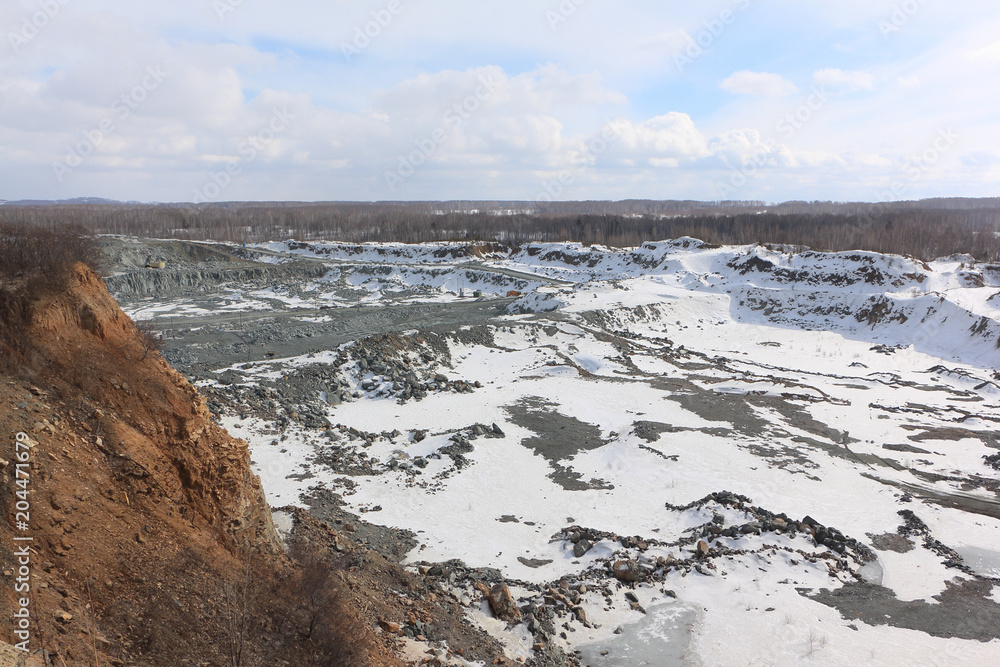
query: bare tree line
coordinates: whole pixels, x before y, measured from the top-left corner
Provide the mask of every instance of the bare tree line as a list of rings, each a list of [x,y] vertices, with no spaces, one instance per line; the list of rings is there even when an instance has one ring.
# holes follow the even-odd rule
[[[512,245],[543,241],[567,241],[623,247],[688,235],[716,244],[772,243],[805,246],[818,250],[865,250],[909,255],[927,260],[963,252],[984,261],[1000,261],[1000,199],[938,199],[915,202],[886,203],[790,202],[771,206],[756,201],[720,202],[630,200],[618,202],[526,202],[512,201],[269,203],[240,202],[194,206],[186,204],[61,204],[0,206],[0,223],[51,227],[71,222],[98,234],[240,242],[255,242],[290,239],[359,242],[417,242],[459,240],[494,241]]]

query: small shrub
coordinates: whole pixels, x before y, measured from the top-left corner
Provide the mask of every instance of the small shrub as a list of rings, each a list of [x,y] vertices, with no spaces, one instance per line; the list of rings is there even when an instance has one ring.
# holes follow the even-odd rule
[[[83,227],[69,225],[47,228],[24,225],[0,224],[0,283],[14,283],[29,284],[37,288],[64,289],[71,269],[77,262],[81,262],[98,271],[102,268],[101,252],[93,236]]]
[[[145,360],[150,351],[159,351],[163,345],[163,339],[162,334],[150,321],[141,321],[136,323],[136,327],[139,337],[139,342],[143,351],[140,361]]]
[[[31,339],[28,333],[34,305],[41,298],[48,294],[59,292],[67,287],[72,268],[79,261],[98,271],[102,266],[100,250],[93,236],[82,227],[66,226],[47,228],[28,225],[0,224],[0,366],[15,367],[31,348]]]
[[[342,589],[340,580],[333,576],[334,568],[315,551],[296,543],[291,553],[299,569],[293,580],[293,591],[301,612],[298,616],[298,632],[310,646],[317,660],[316,664],[325,667],[365,664],[364,647],[365,630],[360,620],[353,611]]]

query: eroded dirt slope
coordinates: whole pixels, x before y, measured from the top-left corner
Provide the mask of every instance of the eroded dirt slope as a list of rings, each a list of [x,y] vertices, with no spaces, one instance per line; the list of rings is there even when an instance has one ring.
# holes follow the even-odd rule
[[[298,581],[295,570],[283,554],[257,477],[251,472],[247,446],[213,423],[200,395],[154,351],[147,350],[137,329],[107,292],[101,280],[83,265],[76,265],[66,291],[35,302],[27,332],[31,341],[17,367],[0,377],[0,509],[0,562],[4,583],[0,592],[5,618],[20,604],[13,590],[18,566],[13,537],[30,537],[31,650],[58,665],[231,665],[235,633],[269,635],[278,655],[257,651],[257,664],[393,664],[388,654],[374,659],[363,651],[345,651],[344,662],[322,663],[298,631],[296,602],[281,597],[250,619],[233,600],[248,579],[267,582],[276,593]],[[30,481],[17,485],[14,445],[17,432],[30,437]],[[15,523],[16,490],[29,488],[30,519],[26,528]],[[0,640],[17,643],[11,624],[2,624]],[[360,626],[354,640],[360,649],[366,648],[368,632]],[[279,628],[273,618],[292,619]],[[238,648],[250,643],[237,637]]]

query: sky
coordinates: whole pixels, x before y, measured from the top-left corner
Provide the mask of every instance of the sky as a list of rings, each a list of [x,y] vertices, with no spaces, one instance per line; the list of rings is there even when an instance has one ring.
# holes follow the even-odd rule
[[[944,196],[1000,196],[1000,4],[993,0],[499,0],[177,0],[159,3],[106,0],[4,0],[0,8],[0,200],[96,197],[142,202],[455,200],[609,200],[630,199],[889,201]]]

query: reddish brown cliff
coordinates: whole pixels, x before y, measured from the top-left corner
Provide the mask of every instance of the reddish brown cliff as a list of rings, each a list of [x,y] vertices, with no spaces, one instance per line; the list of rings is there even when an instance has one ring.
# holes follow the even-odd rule
[[[324,664],[315,657],[328,651],[297,631],[296,620],[304,611],[297,596],[300,576],[282,552],[258,478],[251,471],[247,446],[213,423],[201,395],[154,351],[148,350],[142,334],[120,309],[93,272],[80,263],[73,268],[66,289],[38,294],[19,330],[20,341],[0,340],[0,352],[8,372],[0,375],[0,563],[3,570],[0,604],[5,611],[0,640],[17,644],[16,627],[6,623],[24,596],[14,588],[19,566],[15,536],[30,537],[30,649],[47,649],[55,665],[249,665],[251,653],[260,664]],[[29,482],[16,480],[15,436],[19,431],[31,437]],[[16,525],[17,490],[29,488],[30,518],[28,529]],[[343,650],[353,663],[365,664],[366,630],[354,628],[352,641],[359,650]]]

